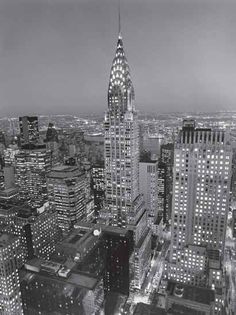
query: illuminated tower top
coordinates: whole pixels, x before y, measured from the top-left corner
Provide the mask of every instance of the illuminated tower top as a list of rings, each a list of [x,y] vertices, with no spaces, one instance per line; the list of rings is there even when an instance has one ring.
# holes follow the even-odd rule
[[[126,59],[124,50],[123,41],[121,33],[120,10],[119,6],[119,32],[117,45],[116,50],[115,57],[112,64],[110,75],[109,85],[108,92],[108,106],[111,111],[118,113],[123,114],[127,111],[133,112],[135,109],[133,104],[134,98],[134,90],[130,74],[130,70],[127,59]]]

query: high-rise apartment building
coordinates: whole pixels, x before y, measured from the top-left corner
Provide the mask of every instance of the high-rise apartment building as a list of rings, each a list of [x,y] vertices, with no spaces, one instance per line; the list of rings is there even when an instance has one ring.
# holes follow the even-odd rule
[[[85,173],[81,171],[79,167],[73,166],[66,166],[64,165],[55,167],[48,173],[47,178],[48,196],[50,204],[55,207],[58,213],[58,222],[59,226],[64,232],[68,232],[78,220],[80,220],[85,217],[86,212],[85,180]]]
[[[231,173],[231,161],[232,155],[229,140],[226,133],[222,131],[213,131],[209,129],[196,129],[194,121],[185,121],[176,144],[174,152],[174,175],[171,231],[172,230],[168,277],[173,280],[179,282],[197,285],[206,285],[208,280],[207,270],[211,269],[212,256],[221,263],[223,258],[229,201],[229,197]]]
[[[37,147],[27,150],[23,150],[15,155],[16,178],[16,182],[19,188],[19,198],[28,202],[30,206],[37,207],[42,206],[47,199],[46,173],[50,170],[52,161],[51,151],[35,146]]]
[[[0,314],[5,315],[23,315],[23,312],[21,298],[20,286],[18,270],[18,265],[17,260],[19,255],[20,247],[20,242],[19,238],[8,234],[1,233],[0,236]]]
[[[35,144],[37,143],[39,139],[39,135],[38,118],[37,116],[22,116],[24,117],[19,117],[20,133],[20,140],[21,146],[23,146],[29,144]]]

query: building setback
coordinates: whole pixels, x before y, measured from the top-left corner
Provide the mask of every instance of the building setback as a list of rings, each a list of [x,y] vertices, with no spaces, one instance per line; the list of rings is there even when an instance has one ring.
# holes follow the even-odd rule
[[[139,150],[140,141],[137,114],[134,104],[134,89],[131,79],[129,66],[125,56],[122,37],[120,31],[119,33],[115,56],[112,65],[110,75],[108,91],[108,108],[105,114],[104,124],[105,132],[104,136],[105,176],[105,204],[104,211],[101,211],[101,219],[106,224],[115,227],[126,228],[133,232],[133,237],[134,249],[129,260],[129,267],[131,271],[130,282],[130,290],[140,290],[144,280],[150,268],[151,246],[151,233],[148,227],[147,220],[147,212],[144,207],[143,195],[140,194],[139,187]]]

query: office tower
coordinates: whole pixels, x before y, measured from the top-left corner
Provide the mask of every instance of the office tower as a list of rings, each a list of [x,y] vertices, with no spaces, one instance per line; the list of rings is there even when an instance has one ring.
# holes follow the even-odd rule
[[[166,164],[160,161],[158,163],[158,192],[157,205],[157,209],[159,221],[160,221],[163,219],[164,222],[164,218],[166,211],[166,187],[167,169]]]
[[[129,296],[131,275],[130,266],[129,262],[131,254],[133,250],[133,242],[131,233],[125,229],[110,227],[110,231],[108,227],[103,233],[105,250],[106,250],[105,259],[104,285],[104,289],[106,294],[110,292],[115,292]]]
[[[172,143],[169,143],[161,145],[161,149],[160,162],[163,163],[164,175],[165,173],[164,182],[164,200],[163,219],[164,223],[168,223],[168,222],[171,217],[172,201],[172,197],[173,177],[173,172],[174,152],[174,146]]]
[[[160,154],[160,151],[161,145],[163,142],[163,138],[159,135],[153,134],[149,134],[149,133],[144,136],[143,137],[143,149],[148,152],[150,152],[153,159],[157,159]]]
[[[16,180],[19,190],[19,198],[22,200],[26,200],[30,206],[34,207],[38,207],[42,206],[47,199],[46,173],[50,170],[52,162],[51,151],[47,150],[40,146],[35,146],[34,148],[27,150],[23,150],[15,155],[15,162]]]
[[[156,221],[157,219],[158,186],[158,162],[156,161],[148,161],[142,160],[139,164],[139,183],[140,191],[143,195],[144,196],[145,208],[147,209],[148,213],[148,219],[149,225],[151,228]]]
[[[196,129],[194,121],[184,121],[183,128],[179,135],[174,152],[174,173],[172,215],[171,230],[172,231],[168,275],[169,279],[180,282],[197,285],[206,285],[209,280],[209,276],[206,270],[211,269],[212,259],[219,262],[219,273],[220,271],[223,258],[229,202],[229,196],[231,172],[231,159],[232,157],[230,144],[227,135],[222,131],[213,131],[209,129]]]
[[[86,210],[86,218],[85,218],[88,222],[92,222],[95,218],[94,195],[93,197],[92,186],[92,166],[90,162],[85,160],[81,163],[81,168],[84,172],[85,174],[85,186],[84,184],[85,192]]]
[[[20,151],[17,145],[10,145],[9,147],[4,150],[4,163],[6,167],[9,166],[14,166],[15,168],[15,155],[20,152]]]
[[[137,114],[134,105],[134,90],[130,75],[128,63],[124,53],[123,41],[120,33],[119,35],[115,57],[113,61],[110,76],[108,92],[108,109],[105,114],[105,172],[106,194],[106,203],[107,213],[112,225],[117,226],[124,227],[128,225],[138,209],[134,209],[135,202],[139,196],[139,180],[138,176],[139,158],[139,128],[137,118]]]
[[[0,222],[1,228],[8,232],[20,238],[21,253],[18,257],[18,262],[20,267],[24,264],[27,259],[31,259],[36,256],[40,258],[48,259],[53,252],[54,254],[56,244],[60,238],[60,232],[58,227],[57,212],[46,203],[44,206],[38,209],[32,209],[25,203],[21,203],[16,200],[6,201],[4,200],[0,202]]]
[[[174,148],[173,144],[169,143],[168,144],[162,145],[161,146],[161,152],[159,161],[158,166],[158,218],[163,219],[163,223],[168,223],[169,220],[171,215],[172,196],[173,174],[173,160]]]
[[[56,252],[49,261],[38,259],[32,259],[25,264],[25,269],[22,270],[21,285],[23,306],[25,315],[37,314],[41,313],[46,315],[53,314],[63,315],[67,314],[74,315],[78,314],[85,315],[101,314],[104,301],[103,274],[104,270],[104,254],[105,252],[102,233],[100,229],[90,224],[83,222],[79,222],[73,230],[57,244]]]
[[[59,226],[64,232],[68,232],[78,220],[80,220],[84,218],[86,214],[86,208],[85,183],[86,179],[85,177],[85,173],[76,166],[57,166],[52,169],[47,175],[47,180],[48,196],[50,204],[56,208],[58,215],[58,222]]]
[[[93,134],[91,135],[86,135],[84,136],[85,146],[85,153],[86,157],[90,162],[92,165],[97,164],[103,163],[104,165],[104,136],[100,134]]]
[[[79,129],[73,129],[75,128],[71,129],[63,129],[59,134],[59,147],[60,159],[65,161],[65,160],[69,158],[73,158],[76,160],[76,164],[79,166],[84,159],[85,155],[84,132]]]
[[[105,199],[105,174],[104,163],[102,164],[94,165],[92,169],[92,190],[94,197],[94,204],[95,216],[98,217],[101,209],[103,208]]]
[[[58,142],[58,133],[53,123],[50,122],[48,125],[48,126],[46,134],[46,142]]]
[[[20,135],[20,142],[21,146],[32,144],[36,144],[38,142],[39,138],[39,134],[38,117],[36,116],[22,116],[24,117],[19,117]]]
[[[60,232],[58,227],[58,223],[57,212],[53,208],[49,207],[48,203],[45,203],[42,207],[32,211],[32,209],[23,206],[18,208],[17,214],[14,219],[14,225],[12,228],[13,233],[16,235],[20,235],[21,239],[22,248],[24,248],[25,256],[27,259],[31,259],[36,256],[36,257],[45,259],[49,259],[52,254],[54,253],[56,244],[60,238]]]
[[[127,228],[133,232],[134,249],[129,262],[132,270],[130,280],[130,286],[131,290],[139,290],[141,287],[150,266],[151,244],[151,233],[147,224],[147,212],[144,208],[143,196],[139,192],[139,127],[134,102],[134,90],[130,74],[129,66],[124,52],[122,36],[119,29],[119,33],[115,57],[112,64],[108,90],[108,109],[105,114],[104,128],[105,128],[104,142],[105,170],[105,211],[101,211],[101,217],[106,223],[115,227]]]
[[[23,315],[23,311],[22,307],[19,277],[17,263],[17,261],[20,249],[20,242],[19,238],[8,234],[0,233],[0,271],[1,269],[0,278],[0,313],[3,315]]]
[[[52,152],[52,162],[54,166],[58,161],[59,163],[59,144],[58,133],[53,123],[49,123],[48,128],[46,134],[45,142],[46,144],[46,148]]]

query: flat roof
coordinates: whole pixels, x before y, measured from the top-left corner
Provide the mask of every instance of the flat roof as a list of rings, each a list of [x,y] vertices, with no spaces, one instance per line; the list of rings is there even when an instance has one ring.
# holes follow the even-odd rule
[[[47,175],[47,177],[52,178],[66,178],[75,176],[79,176],[84,175],[84,172],[80,170],[81,169],[77,166],[64,165],[60,165],[53,168],[51,170]]]
[[[183,292],[182,297],[177,298],[189,300],[203,304],[209,305],[214,301],[215,295],[214,291],[210,289],[206,288],[176,283],[169,280],[167,290],[168,291],[170,296],[175,296],[175,290],[176,286],[180,286],[183,288]]]
[[[138,303],[135,308],[133,315],[164,315],[168,314],[165,309],[160,308],[153,305],[151,305],[143,303]]]
[[[89,290],[93,290],[99,281],[99,279],[91,275],[87,274],[80,273],[79,271],[75,270],[73,270],[71,274],[66,278],[62,277],[61,277],[56,273],[59,271],[60,267],[63,268],[63,267],[67,268],[64,264],[60,264],[53,261],[47,261],[37,258],[33,258],[33,259],[27,262],[26,265],[29,266],[36,267],[39,271],[33,270],[28,271],[29,267],[28,266],[26,271],[24,268],[24,276],[28,275],[26,274],[31,274],[35,275],[35,277],[43,279],[50,281],[55,281],[74,285],[78,287],[84,288]],[[52,270],[47,271],[44,267],[48,267],[46,266],[52,266]],[[53,268],[56,267],[55,270]]]

